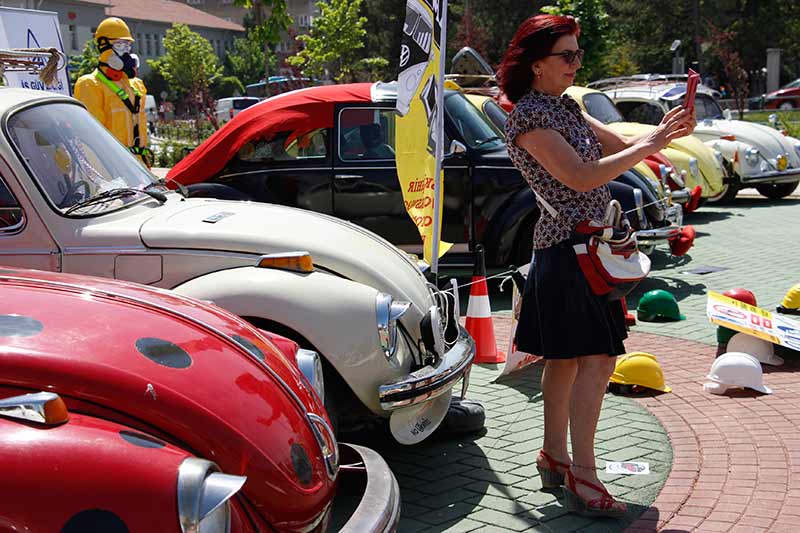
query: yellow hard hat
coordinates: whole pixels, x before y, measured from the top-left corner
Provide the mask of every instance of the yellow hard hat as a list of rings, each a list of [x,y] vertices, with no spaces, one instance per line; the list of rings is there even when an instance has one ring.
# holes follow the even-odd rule
[[[97,28],[94,35],[95,40],[98,40],[104,37],[110,41],[118,40],[120,39],[134,41],[130,31],[127,25],[122,19],[115,17],[108,17],[101,22]]]
[[[671,392],[671,388],[666,385],[664,379],[663,372],[655,356],[651,354],[643,352],[634,352],[618,357],[614,371],[610,379],[611,382],[622,385],[637,385],[664,392]]]
[[[800,282],[789,289],[785,295],[780,306],[777,308],[778,312],[792,314],[800,314]]]

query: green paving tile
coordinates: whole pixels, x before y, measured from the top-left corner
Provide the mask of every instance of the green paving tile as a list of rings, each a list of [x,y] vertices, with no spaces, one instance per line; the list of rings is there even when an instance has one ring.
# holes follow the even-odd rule
[[[416,488],[418,491],[429,494],[439,494],[445,491],[454,489],[468,484],[475,483],[475,479],[458,475],[453,475],[435,482],[429,482],[421,481]]]
[[[409,518],[402,516],[399,523],[397,531],[399,533],[417,533],[427,528],[428,524]],[[403,511],[404,515],[406,513]]]
[[[576,531],[591,524],[592,520],[572,514],[564,514],[545,522],[545,525],[555,531],[564,533]]]
[[[628,461],[639,460],[650,452],[648,449],[637,446],[633,446],[610,452],[604,452],[599,454],[598,457],[601,461]]]
[[[426,523],[429,525],[437,525],[468,517],[472,518],[475,510],[474,506],[464,503],[453,503],[435,510],[431,510],[423,514],[414,516],[415,519]]]
[[[452,504],[462,502],[469,503],[470,500],[476,497],[476,492],[468,490],[465,485],[456,489],[449,490],[440,494],[423,494],[423,497],[414,502],[418,505],[423,506],[428,508],[437,509],[442,507],[446,507]]]
[[[491,509],[509,514],[515,514],[523,512],[529,512],[531,507],[524,502],[514,499],[485,494],[483,495],[477,495],[469,499],[468,503],[474,504],[478,506]]]
[[[499,530],[514,531],[523,531],[536,525],[540,522],[530,514],[519,514],[513,515],[486,508],[483,508],[470,515],[471,519],[486,523],[491,525]]]
[[[419,530],[425,533],[465,533],[473,531],[479,531],[486,526],[482,523],[466,518],[465,518],[454,521],[448,522],[422,530]]]
[[[613,452],[625,448],[637,446],[642,446],[640,445],[646,441],[638,436],[627,435],[625,436],[609,439],[597,442],[595,446],[599,455],[605,452]]]

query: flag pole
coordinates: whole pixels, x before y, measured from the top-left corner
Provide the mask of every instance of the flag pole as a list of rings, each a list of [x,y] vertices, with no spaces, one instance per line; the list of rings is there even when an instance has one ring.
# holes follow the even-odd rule
[[[441,238],[441,214],[442,166],[444,151],[443,143],[444,139],[444,76],[446,64],[446,47],[448,0],[441,0],[441,30],[439,48],[439,63],[437,77],[437,83],[435,129],[436,142],[435,157],[433,234],[431,272],[435,283],[438,287],[438,272],[439,246]]]

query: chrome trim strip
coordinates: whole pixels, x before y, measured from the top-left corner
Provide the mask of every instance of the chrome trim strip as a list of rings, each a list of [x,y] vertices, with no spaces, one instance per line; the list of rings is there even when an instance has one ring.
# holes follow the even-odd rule
[[[743,184],[766,182],[776,183],[789,182],[800,179],[800,169],[796,168],[793,168],[782,171],[770,171],[763,173],[748,175],[740,175],[740,182]]]
[[[0,228],[0,236],[9,235],[15,235],[20,233],[24,228],[26,224],[27,220],[24,210],[18,207],[11,207],[7,208],[0,208],[0,211],[5,210],[19,209],[22,213],[22,217],[20,221],[13,225],[7,226]]]
[[[495,166],[483,165],[479,165],[474,167],[474,168],[479,169],[499,169],[514,170],[518,170],[516,167],[512,166]]]
[[[303,402],[281,377],[267,364],[266,360],[262,360],[257,357],[242,343],[211,325],[184,313],[154,303],[143,299],[119,293],[80,286],[63,282],[49,281],[5,275],[0,275],[0,281],[9,280],[32,284],[62,288],[83,295],[90,294],[103,297],[111,298],[125,302],[132,303],[145,308],[154,309],[193,324],[236,346],[260,367],[266,370],[270,375],[292,399],[298,408],[306,416],[313,433],[318,431],[311,422],[310,414],[320,419],[317,423],[323,425],[328,433],[333,436],[333,432],[325,420],[310,412]],[[173,297],[188,298],[174,293],[170,293]],[[325,457],[324,449],[320,448],[321,454]],[[333,442],[335,447],[336,441],[334,436]]]
[[[680,227],[670,226],[666,228],[662,228],[646,230],[641,230],[636,232],[637,241],[658,240],[666,240],[679,235],[681,230]]]
[[[94,255],[99,253],[104,254],[124,254],[128,253],[133,254],[141,254],[144,252],[149,252],[154,250],[146,247],[134,247],[130,248],[109,246],[101,247],[72,246],[63,248],[63,253],[73,255]]]
[[[47,404],[52,401],[59,399],[59,395],[51,392],[40,392],[36,393],[32,393],[0,399],[0,416],[43,424],[47,421],[45,412]]]
[[[360,457],[363,468],[359,468],[356,472],[364,472],[367,478],[362,497],[357,507],[348,520],[339,531],[339,533],[384,532],[394,532],[399,524],[401,506],[399,485],[391,470],[383,458],[374,451],[364,447],[342,442],[341,446],[348,448]]]
[[[388,411],[420,403],[439,396],[450,390],[457,380],[462,377],[469,368],[475,356],[475,342],[463,327],[459,325],[459,336],[452,348],[441,357],[436,367],[428,365],[398,380],[380,385],[378,390],[381,408]]]
[[[245,171],[221,175],[216,178],[219,180],[240,176],[255,174],[273,173],[291,171],[308,171],[331,170],[332,166],[329,162],[323,166],[311,167],[286,167],[256,170],[252,171]]]
[[[323,418],[313,413],[308,412],[306,416],[311,426],[315,438],[321,450],[326,467],[326,473],[331,481],[335,480],[339,467],[339,455],[338,444],[332,429]],[[330,453],[324,453],[327,446],[324,436],[320,433],[318,427],[322,427],[331,443]]]

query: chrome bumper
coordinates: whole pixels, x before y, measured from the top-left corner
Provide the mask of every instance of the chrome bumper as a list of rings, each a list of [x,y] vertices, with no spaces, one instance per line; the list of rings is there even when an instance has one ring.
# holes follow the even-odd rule
[[[673,203],[677,203],[682,205],[689,202],[691,198],[690,192],[688,188],[683,188],[678,190],[670,191],[668,193]]]
[[[396,479],[384,459],[371,449],[351,444],[339,443],[344,465],[340,468],[339,483],[339,491],[352,480],[352,486],[363,487],[363,492],[357,507],[345,524],[339,529],[340,533],[385,532],[394,532],[399,524],[401,500],[399,487]]]
[[[463,327],[459,325],[459,335],[453,347],[440,358],[439,363],[435,366],[426,366],[393,382],[387,383],[379,386],[379,395],[380,405],[383,410],[389,411],[420,403],[439,396],[451,389],[461,377],[468,373],[476,351],[474,341]]]
[[[664,241],[679,235],[681,231],[683,220],[683,210],[681,205],[678,204],[670,206],[666,211],[665,216],[666,221],[670,223],[668,226],[657,228],[644,230],[640,230],[636,232],[637,241],[642,244],[651,244],[657,241]]]
[[[750,175],[741,175],[741,184],[744,185],[764,183],[779,183],[790,182],[800,180],[800,168],[791,168],[783,171],[771,171]]]

